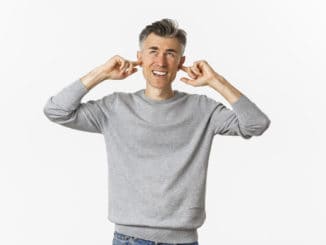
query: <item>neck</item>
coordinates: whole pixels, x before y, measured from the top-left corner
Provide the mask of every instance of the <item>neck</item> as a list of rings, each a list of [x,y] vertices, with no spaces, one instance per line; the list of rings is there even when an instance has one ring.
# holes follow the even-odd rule
[[[150,86],[147,85],[145,91],[145,95],[151,99],[156,100],[165,100],[170,98],[174,96],[174,92],[171,87],[171,86],[164,88],[158,88]]]

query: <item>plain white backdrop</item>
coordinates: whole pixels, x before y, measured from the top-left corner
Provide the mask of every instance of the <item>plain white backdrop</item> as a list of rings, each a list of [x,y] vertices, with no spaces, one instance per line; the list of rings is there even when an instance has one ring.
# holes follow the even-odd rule
[[[251,0],[197,1],[75,1],[12,0],[0,2],[1,144],[0,169],[0,244],[7,245],[74,245],[108,245],[112,242],[114,225],[107,220],[108,211],[107,172],[105,145],[101,135],[74,130],[50,122],[43,114],[43,108],[47,99],[75,80],[116,54],[135,60],[138,47],[138,35],[144,26],[165,17],[177,20],[180,27],[187,31],[186,66],[199,59],[206,59],[213,68],[260,107],[271,119],[270,128],[261,136],[246,140],[239,137],[225,136],[215,136],[211,151],[207,182],[206,209],[207,217],[203,226],[199,228],[199,245],[281,245],[326,244],[326,199],[325,134],[326,116],[325,89],[326,21],[324,1],[292,1],[288,0],[266,1]],[[145,87],[145,81],[139,71],[130,78],[120,81],[106,81],[92,89],[82,100],[96,99],[114,91],[134,91]],[[214,90],[207,87],[192,87],[178,80],[184,73],[180,72],[173,84],[173,89],[207,95],[230,106],[224,98]]]

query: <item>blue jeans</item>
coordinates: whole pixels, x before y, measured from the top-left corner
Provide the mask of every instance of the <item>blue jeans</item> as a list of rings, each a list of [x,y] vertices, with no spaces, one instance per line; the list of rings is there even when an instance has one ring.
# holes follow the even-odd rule
[[[115,231],[112,245],[199,245],[197,241],[192,243],[180,243],[176,244],[168,243],[159,243],[154,241],[146,240],[130,236],[120,233],[119,233]]]

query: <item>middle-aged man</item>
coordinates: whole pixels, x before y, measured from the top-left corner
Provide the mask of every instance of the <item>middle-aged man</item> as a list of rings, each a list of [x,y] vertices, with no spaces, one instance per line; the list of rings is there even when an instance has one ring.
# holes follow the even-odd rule
[[[108,219],[115,224],[113,245],[126,244],[185,244],[198,245],[197,229],[203,224],[206,217],[205,204],[206,181],[208,162],[212,140],[215,135],[227,135],[240,136],[245,139],[261,135],[270,126],[270,119],[246,96],[233,86],[204,60],[196,61],[190,66],[184,66],[185,58],[186,33],[171,19],[163,19],[146,26],[139,35],[140,49],[137,53],[137,60],[131,61],[117,55],[67,86],[55,95],[49,98],[44,108],[44,113],[51,121],[73,129],[103,134],[106,146],[108,166],[109,210]],[[81,103],[82,97],[92,88],[105,80],[123,80],[137,71],[137,66],[141,67],[147,87],[131,93],[123,92],[113,92],[100,99]],[[232,106],[233,111],[221,103],[201,94],[192,94],[172,89],[172,83],[180,70],[189,76],[180,78],[184,83],[194,87],[208,86],[223,96]]]

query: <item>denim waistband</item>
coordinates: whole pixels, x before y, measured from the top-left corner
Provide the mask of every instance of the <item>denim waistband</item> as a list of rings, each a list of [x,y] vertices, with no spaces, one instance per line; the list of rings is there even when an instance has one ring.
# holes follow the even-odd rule
[[[192,240],[186,239],[183,236],[177,237],[162,236],[162,234],[159,234],[148,236],[147,237],[145,232],[145,236],[139,235],[134,234],[136,233],[124,232],[120,231],[122,230],[115,230],[114,233],[114,237],[117,239],[124,241],[136,241],[134,240],[140,241],[141,239],[141,244],[146,245],[167,244],[191,245],[198,245],[197,238],[197,231],[195,232],[196,236],[196,238]]]

